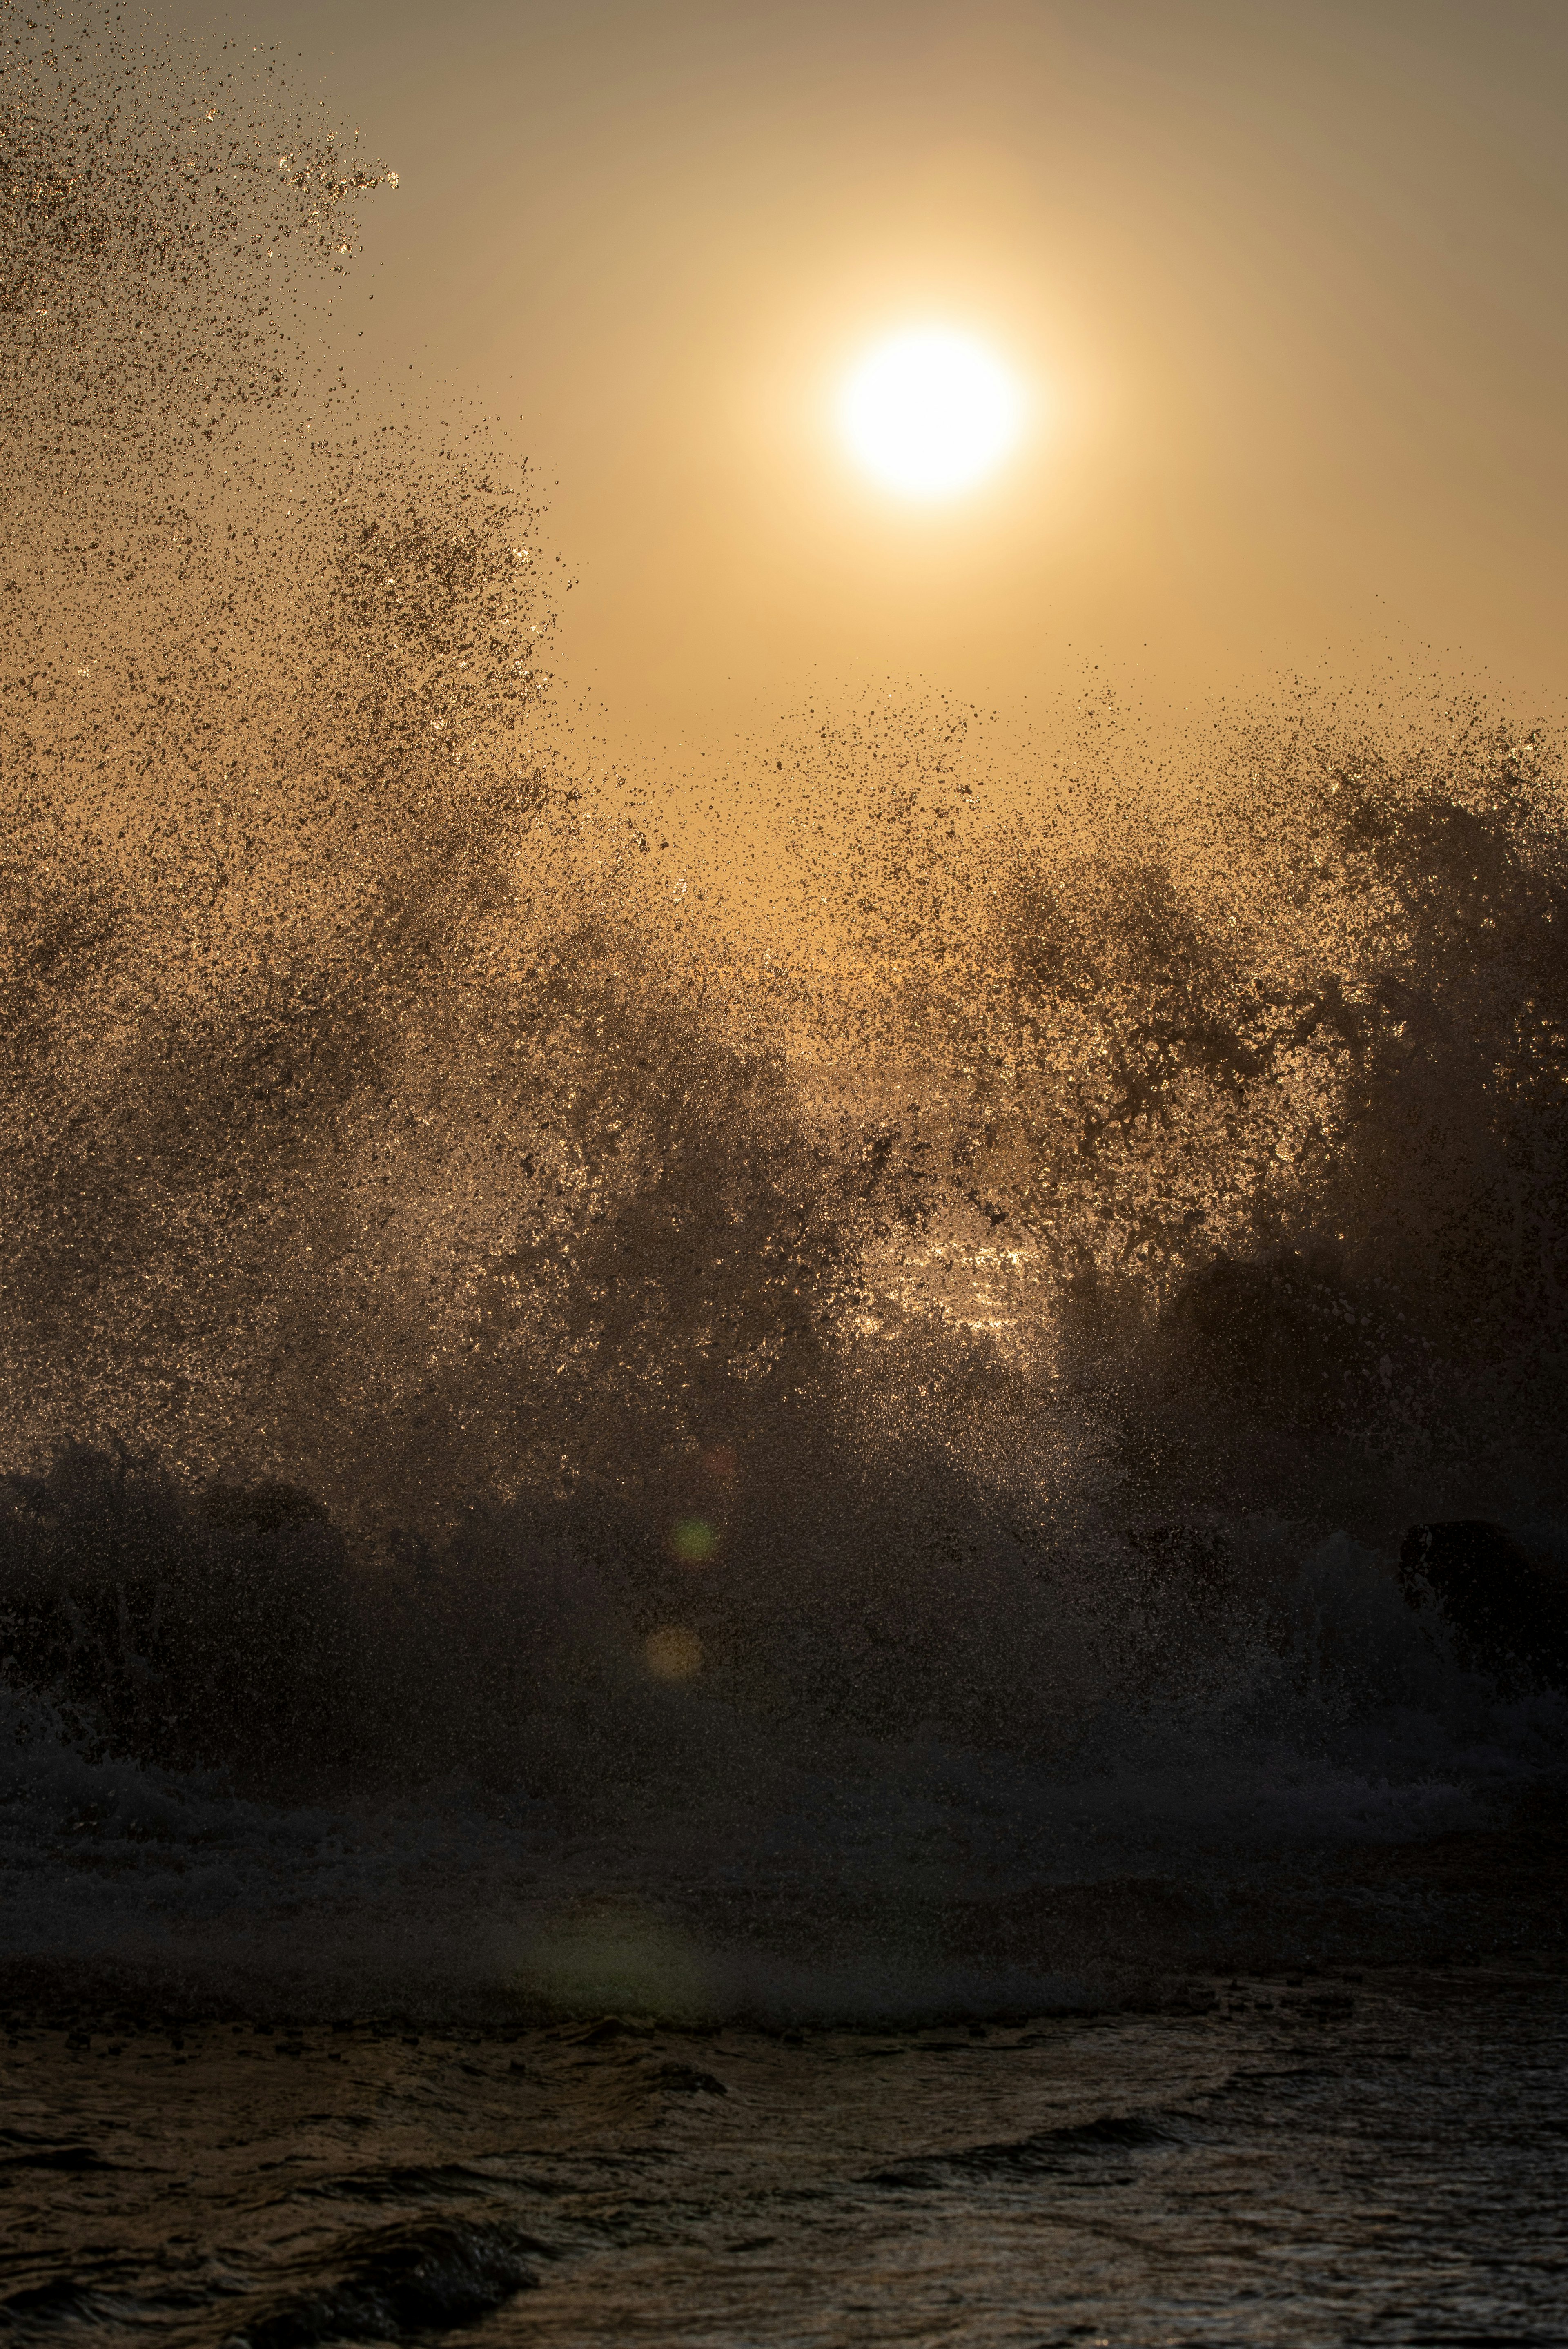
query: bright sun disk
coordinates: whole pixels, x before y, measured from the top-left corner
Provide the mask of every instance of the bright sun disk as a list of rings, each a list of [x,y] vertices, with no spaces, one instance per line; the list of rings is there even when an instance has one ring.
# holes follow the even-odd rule
[[[908,498],[938,501],[975,486],[995,470],[1017,441],[1024,414],[1019,385],[995,356],[975,338],[956,330],[928,326],[903,332],[876,346],[851,372],[840,398],[839,419],[845,442],[858,465],[881,485]]]

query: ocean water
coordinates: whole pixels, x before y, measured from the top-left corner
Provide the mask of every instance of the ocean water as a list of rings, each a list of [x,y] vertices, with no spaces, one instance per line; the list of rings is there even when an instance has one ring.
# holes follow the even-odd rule
[[[340,2021],[331,2028],[78,2014],[74,2029],[14,2023],[6,2060],[5,2323],[19,2340],[94,2337],[232,2345],[437,2337],[454,2342],[1491,2344],[1561,2342],[1565,2307],[1563,1982],[1519,1966],[1191,1983],[1184,2013],[1117,2013],[886,2032],[678,2032],[647,2019],[494,2035]]]
[[[1,567],[0,1993],[15,2025],[5,2124],[10,2328],[281,2344],[353,2337],[1545,2342],[1568,2336],[1550,2215],[1561,2189],[1563,1800],[1567,1757],[1568,825],[1561,740],[1526,716],[1416,680],[1334,702],[1293,685],[1155,759],[1107,693],[1024,742],[946,698],[808,707],[709,778],[612,761],[550,678],[554,554],[524,465],[484,419],[351,385],[329,298],[394,180],[259,62],[49,8],[5,26],[4,395],[26,460],[6,471]]]

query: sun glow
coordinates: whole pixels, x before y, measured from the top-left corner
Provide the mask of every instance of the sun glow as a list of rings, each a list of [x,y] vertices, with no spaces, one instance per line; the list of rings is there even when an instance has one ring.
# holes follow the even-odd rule
[[[882,486],[907,498],[933,502],[957,496],[989,476],[1015,447],[1022,429],[1024,404],[1019,385],[995,356],[972,336],[951,328],[925,326],[904,331],[879,344],[855,367],[841,390],[838,418],[844,440],[857,465]]]

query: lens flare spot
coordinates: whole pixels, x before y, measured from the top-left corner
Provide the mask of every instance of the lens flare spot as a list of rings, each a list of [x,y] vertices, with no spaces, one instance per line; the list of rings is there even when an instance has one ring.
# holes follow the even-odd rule
[[[719,1534],[711,1522],[700,1517],[693,1516],[679,1520],[671,1532],[668,1544],[672,1554],[683,1563],[693,1566],[706,1565],[715,1557],[719,1547]]]
[[[567,2013],[653,2014],[673,2020],[694,2020],[711,2009],[711,1992],[700,1951],[680,1932],[636,1906],[605,1902],[561,1920],[544,1932],[528,1952],[514,1985],[528,2004],[543,2004]]]
[[[665,1626],[653,1632],[645,1641],[645,1655],[648,1670],[655,1678],[668,1682],[683,1682],[695,1678],[701,1671],[704,1661],[703,1644],[696,1633],[683,1626]]]

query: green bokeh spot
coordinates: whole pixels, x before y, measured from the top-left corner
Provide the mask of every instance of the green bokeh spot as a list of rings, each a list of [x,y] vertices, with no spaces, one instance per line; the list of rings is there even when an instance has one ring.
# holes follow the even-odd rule
[[[692,1566],[707,1563],[716,1554],[719,1546],[718,1532],[708,1521],[696,1517],[684,1518],[676,1524],[670,1537],[670,1546],[674,1555],[683,1562]]]

